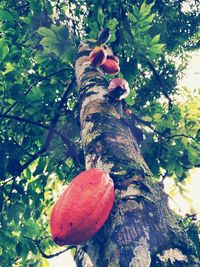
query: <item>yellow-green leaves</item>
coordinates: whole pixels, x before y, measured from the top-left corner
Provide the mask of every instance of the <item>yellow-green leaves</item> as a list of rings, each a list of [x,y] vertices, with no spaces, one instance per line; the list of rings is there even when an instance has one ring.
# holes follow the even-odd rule
[[[152,25],[153,19],[157,16],[155,15],[157,14],[152,12],[152,8],[154,4],[154,2],[149,5],[144,2],[143,2],[139,9],[136,5],[131,5],[131,6],[130,10],[127,10],[127,14],[130,24],[130,32],[127,34],[132,34],[132,39],[134,39],[134,43],[135,53],[137,57],[143,56],[151,58],[155,58],[159,55],[163,53],[164,44],[160,43],[160,34],[156,34],[156,35],[152,37],[150,33],[150,30],[152,30],[153,24]]]
[[[14,65],[9,62],[8,61],[5,65],[5,71],[2,72],[3,75],[5,75],[10,72],[14,70]]]
[[[130,106],[133,106],[135,102],[134,98],[136,94],[135,90],[133,88],[132,90],[131,88],[130,93],[126,99],[125,98],[126,103]]]

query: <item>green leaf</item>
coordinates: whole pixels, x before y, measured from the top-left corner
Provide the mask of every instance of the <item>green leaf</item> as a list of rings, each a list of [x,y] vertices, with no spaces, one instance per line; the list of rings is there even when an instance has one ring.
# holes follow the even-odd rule
[[[9,62],[8,61],[5,65],[5,69],[6,67],[5,71],[2,72],[3,75],[5,75],[13,71],[14,69],[14,65]]]
[[[51,27],[51,29],[56,35],[59,41],[64,42],[68,42],[70,38],[69,39],[69,35],[68,28],[64,25],[56,26],[58,25],[53,24]]]
[[[155,17],[157,15],[154,13],[149,16],[145,18],[145,21],[151,23]]]
[[[162,114],[158,113],[156,113],[153,115],[153,119],[156,120],[160,120],[162,118]]]
[[[151,40],[151,38],[149,34],[147,34],[143,37],[143,41],[146,47],[149,47],[149,44]]]
[[[149,116],[143,116],[142,119],[147,122],[151,122],[152,120],[153,119]]]
[[[23,261],[25,261],[29,253],[29,247],[27,243],[23,243],[22,247],[21,256]]]
[[[140,8],[140,12],[141,14],[146,11],[147,7],[148,7],[145,2],[146,1],[144,1],[141,6]]]
[[[107,24],[108,27],[112,30],[117,30],[115,29],[118,23],[119,23],[116,18],[114,18],[110,20],[109,21]]]
[[[56,26],[58,25],[52,25],[51,28],[49,28],[41,27],[38,31],[39,34],[43,36],[42,41],[41,39],[40,43],[43,47],[46,54],[51,54],[53,53],[57,55],[55,56],[61,57],[64,55],[63,54],[68,52],[68,49],[72,50],[73,46],[72,42],[69,37],[69,33],[66,26],[64,25]],[[39,53],[40,56],[38,57],[36,56],[37,59],[41,60],[41,53]],[[45,58],[42,58],[42,61],[39,62],[45,61]],[[70,60],[72,59],[70,56]]]
[[[169,159],[167,166],[167,170],[170,172],[175,170],[176,160],[175,159],[171,159],[170,161]]]
[[[33,174],[35,176],[39,174],[43,174],[42,173],[46,165],[46,158],[44,157],[40,157],[38,164]]]
[[[28,1],[30,4],[30,9],[34,12],[32,13],[38,14],[39,13],[41,8],[41,4],[40,1],[34,0],[28,0]]]
[[[35,59],[38,64],[41,64],[48,60],[49,60],[49,58],[45,52],[44,51],[42,52],[37,52],[35,56]]]
[[[133,5],[132,4],[133,13],[136,18],[138,18],[140,11],[137,6]]]
[[[26,178],[27,180],[31,178],[31,173],[32,175],[30,168],[28,168],[25,170]]]
[[[140,8],[140,12],[141,20],[145,19],[145,17],[149,15],[151,13],[151,9],[154,3],[150,4],[149,5],[144,2],[146,1],[144,1],[141,6]]]
[[[31,240],[27,242],[30,249],[33,254],[36,255],[38,251],[36,247],[36,246],[33,241],[32,242]]]
[[[16,252],[18,256],[21,256],[22,250],[22,243],[20,242],[18,242],[16,246]]]
[[[184,170],[182,166],[177,162],[176,164],[175,171],[176,175],[179,177],[181,177],[183,173]]]
[[[100,25],[103,25],[104,23],[105,16],[103,12],[102,7],[99,7],[97,13],[97,18]]]
[[[0,244],[3,245],[4,245],[7,240],[6,232],[4,232],[4,231],[0,229]]]
[[[42,27],[38,29],[37,32],[38,34],[44,37],[45,37],[54,38],[52,39],[56,38],[56,35],[50,28]]]
[[[150,45],[157,44],[159,42],[160,38],[160,34],[158,34],[154,36],[150,42]]]
[[[153,25],[145,25],[147,26],[143,26],[139,27],[139,31],[141,32],[145,32],[149,30],[152,26]]]
[[[16,213],[15,211],[13,218],[16,225],[18,225],[20,218],[19,217],[19,213]]]
[[[162,51],[165,45],[166,44],[154,44],[150,47],[149,51],[152,52],[159,54],[162,54],[164,52]]]
[[[131,21],[136,22],[139,20],[133,15],[135,14],[132,14],[132,13],[128,11],[128,17]]]
[[[40,44],[45,48],[50,49],[48,48],[52,49],[50,48],[56,49],[59,44],[60,44],[56,38],[55,37],[51,37],[49,36],[50,37],[45,37],[41,40]],[[51,53],[51,50],[50,51]]]
[[[0,10],[0,20],[4,20],[13,22],[14,20],[14,18],[11,13],[5,10]]]
[[[130,94],[128,96],[125,100],[128,105],[133,106],[135,103],[135,99],[134,98],[136,94],[135,90],[131,89],[133,90],[130,90]]]
[[[4,203],[4,196],[2,190],[0,192],[0,214],[2,212]]]
[[[77,50],[76,52],[76,49],[73,47],[68,47],[61,57],[62,61],[69,64],[71,62],[75,60]]]
[[[25,217],[23,218],[27,221],[30,217],[31,213],[31,209],[27,207],[26,208],[26,209],[23,216]]]
[[[109,20],[109,21],[106,25],[110,30],[112,34],[111,33],[111,37],[109,41],[110,42],[112,42],[116,40],[116,34],[115,36],[116,30],[116,26],[117,26],[119,22],[118,23],[117,19],[114,18],[114,19]]]
[[[0,58],[1,62],[5,60],[5,59],[8,55],[9,53],[9,49],[8,45],[3,38],[1,39],[0,40]]]

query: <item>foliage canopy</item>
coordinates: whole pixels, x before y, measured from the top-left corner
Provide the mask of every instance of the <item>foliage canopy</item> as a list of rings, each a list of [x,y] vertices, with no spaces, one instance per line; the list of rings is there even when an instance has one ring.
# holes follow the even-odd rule
[[[170,0],[150,1],[100,1],[95,0],[77,1],[32,0],[24,1],[5,0],[0,2],[0,148],[0,246],[0,261],[2,266],[38,266],[45,262],[41,257],[51,253],[55,248],[49,234],[48,221],[52,204],[62,185],[67,183],[84,168],[84,158],[80,135],[78,100],[74,70],[77,48],[80,42],[86,38],[95,38],[102,27],[109,27],[113,33],[109,45],[120,59],[121,75],[130,82],[131,94],[125,101],[135,116],[135,123],[143,132],[143,140],[140,145],[145,159],[155,177],[161,180],[167,176],[173,178],[182,191],[189,170],[200,165],[197,153],[199,138],[199,122],[198,97],[197,92],[191,93],[178,87],[178,81],[182,76],[188,61],[188,52],[198,49],[200,45],[199,38],[200,5],[198,1]],[[196,227],[191,235],[196,236]]]

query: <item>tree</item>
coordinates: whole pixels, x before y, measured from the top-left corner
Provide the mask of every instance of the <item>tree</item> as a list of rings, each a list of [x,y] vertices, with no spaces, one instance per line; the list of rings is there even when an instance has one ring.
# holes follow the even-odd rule
[[[103,1],[101,6],[98,1],[51,1],[43,0],[15,1],[1,1],[0,8],[1,29],[0,50],[1,61],[0,66],[1,121],[0,126],[1,157],[0,168],[1,177],[0,206],[0,220],[1,266],[37,266],[47,258],[54,256],[55,245],[50,237],[48,224],[51,207],[63,184],[70,182],[77,174],[86,168],[98,167],[109,171],[115,183],[116,199],[112,213],[105,225],[94,238],[82,247],[77,249],[75,256],[78,266],[82,266],[83,256],[88,254],[95,266],[140,266],[177,266],[198,266],[199,242],[197,225],[188,218],[181,218],[172,214],[167,205],[167,197],[162,187],[163,180],[167,177],[174,179],[180,190],[184,190],[184,183],[191,168],[200,166],[197,151],[199,143],[198,104],[197,94],[178,88],[177,83],[187,64],[188,52],[199,48],[199,3],[193,0],[186,11],[186,1],[146,1]],[[124,103],[113,101],[106,97],[109,78],[97,68],[92,68],[87,61],[87,57],[92,48],[93,42],[84,40],[90,38],[97,38],[97,34],[103,26],[109,27],[112,33],[109,45],[113,52],[120,60],[121,75],[130,83],[131,93]],[[123,106],[128,106],[132,111],[131,119],[125,115]],[[84,41],[81,52],[77,47]],[[180,100],[178,96],[184,96],[185,101]]]

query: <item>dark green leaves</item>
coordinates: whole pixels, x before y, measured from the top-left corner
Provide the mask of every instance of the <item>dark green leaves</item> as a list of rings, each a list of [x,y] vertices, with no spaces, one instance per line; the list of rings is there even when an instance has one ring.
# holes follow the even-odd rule
[[[41,39],[40,44],[43,46],[44,50],[47,54],[54,53],[62,59],[63,61],[68,63],[72,61],[74,57],[75,52],[75,48],[73,48],[73,44],[71,39],[70,38],[68,30],[66,26],[64,25],[59,26],[53,25],[52,24],[51,28],[42,27],[37,30],[39,31],[37,31],[39,35],[43,36],[42,41]]]
[[[14,19],[13,15],[9,12],[5,10],[0,9],[0,20],[8,21],[13,22],[14,20]]]
[[[16,252],[18,256],[21,256],[22,250],[22,243],[20,242],[18,242],[16,246]]]
[[[3,62],[8,55],[9,53],[9,48],[7,42],[6,43],[5,39],[1,38],[3,39],[0,39],[0,61]]]

